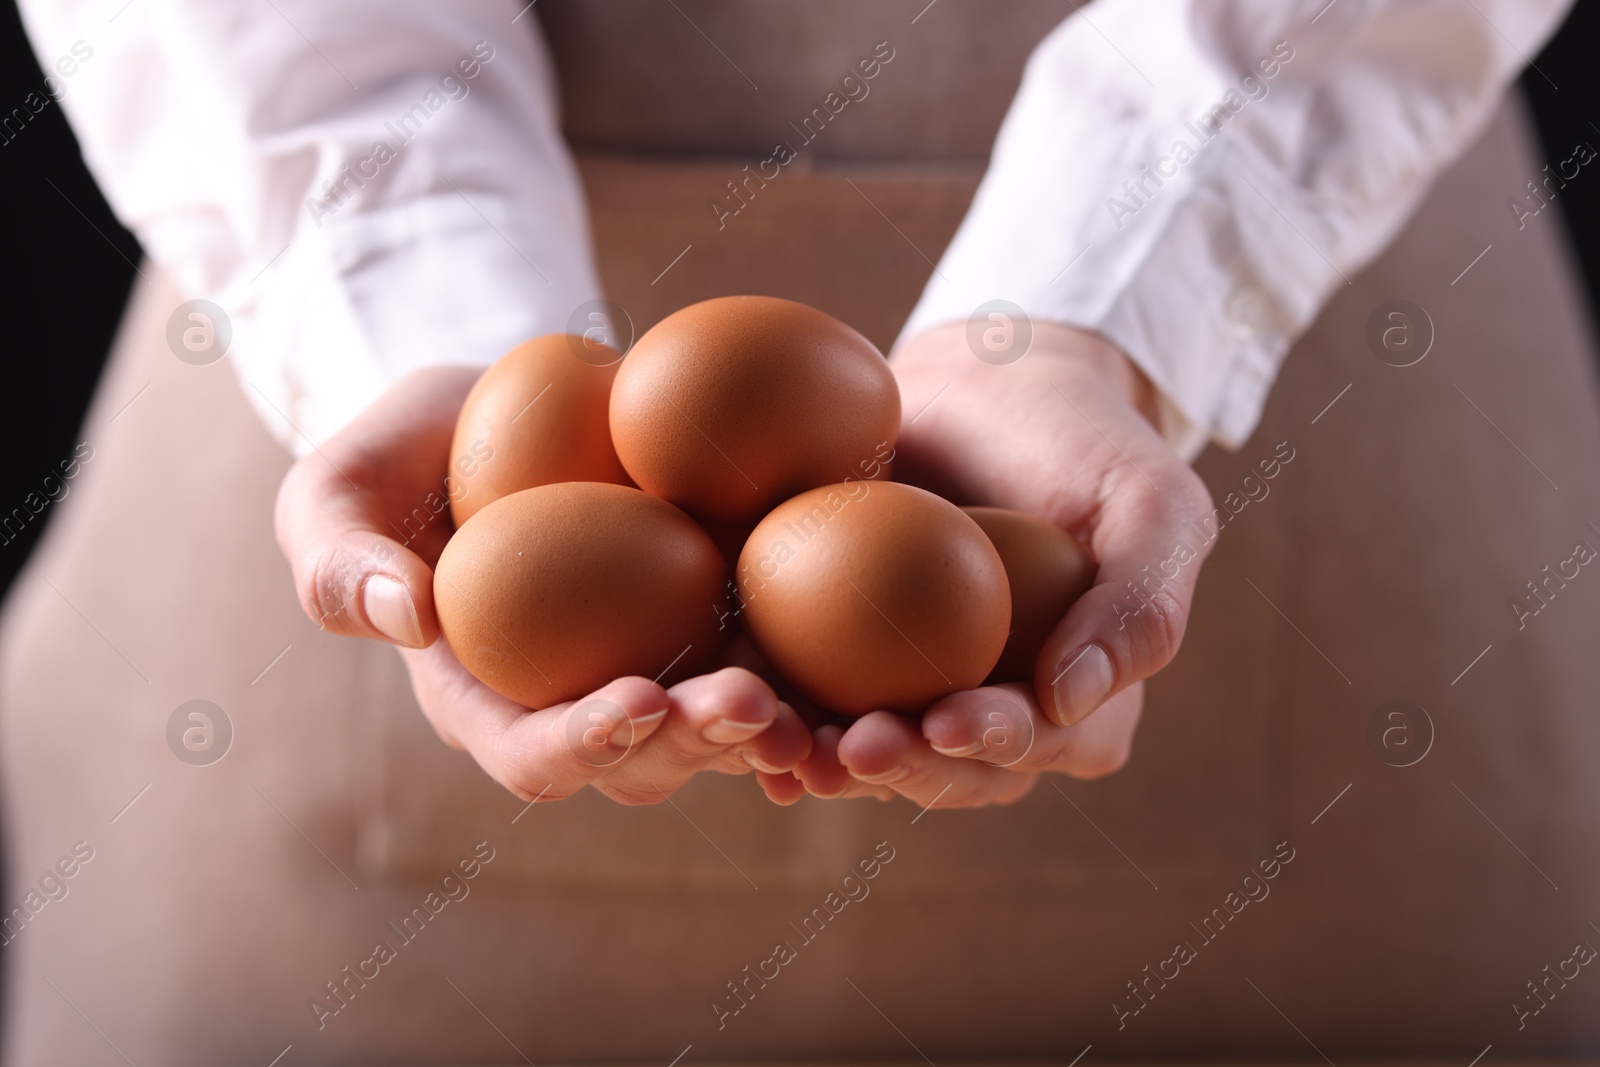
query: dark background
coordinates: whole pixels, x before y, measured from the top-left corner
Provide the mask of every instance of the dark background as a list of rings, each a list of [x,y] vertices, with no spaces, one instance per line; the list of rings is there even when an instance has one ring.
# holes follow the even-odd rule
[[[0,286],[0,315],[10,353],[0,405],[0,514],[8,514],[72,453],[78,427],[118,321],[140,253],[136,240],[118,225],[82,163],[60,107],[51,102],[0,150],[0,204],[5,204],[5,281]],[[1600,110],[1600,71],[1585,44],[1600,40],[1600,3],[1578,4],[1564,27],[1521,80],[1534,109],[1547,161],[1566,159],[1579,140],[1600,146]],[[5,112],[42,87],[43,75],[24,36],[13,4],[0,2],[0,109]],[[1588,182],[1557,201],[1583,267],[1594,308],[1600,304],[1600,186]],[[4,591],[55,510],[47,507],[19,538],[0,545],[0,591]]]

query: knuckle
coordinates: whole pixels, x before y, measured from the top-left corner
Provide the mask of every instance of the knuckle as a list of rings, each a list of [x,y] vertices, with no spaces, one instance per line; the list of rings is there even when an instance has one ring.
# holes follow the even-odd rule
[[[615,782],[601,781],[593,786],[610,799],[625,806],[648,806],[659,805],[668,798],[665,793],[634,782]]]
[[[487,768],[493,777],[512,793],[525,801],[531,801],[542,794],[548,798],[550,794],[556,791],[549,781],[539,782],[534,774],[529,773],[530,768],[519,762],[497,760],[495,767]]]
[[[584,783],[554,782],[549,775],[537,773],[536,768],[523,760],[497,761],[498,770],[492,767],[486,767],[490,774],[514,795],[527,802],[543,802],[566,799],[581,789]]]
[[[366,578],[390,565],[396,554],[394,543],[385,538],[377,538],[363,550],[357,551],[351,544],[335,542],[316,547],[303,557],[296,571],[297,590],[303,609],[320,628],[342,633],[361,632],[364,620],[356,602]]]
[[[298,473],[308,484],[314,494],[323,497],[348,495],[352,491],[363,494],[382,490],[386,477],[395,469],[381,454],[363,445],[362,441],[340,434],[324,443],[319,451],[315,451],[299,460],[291,474]]]
[[[480,765],[498,782],[524,801],[564,799],[583,787],[583,779],[557,781],[554,771],[559,766],[541,744],[527,742],[523,735],[509,727],[495,735],[486,752],[474,752]]]
[[[1093,749],[1076,754],[1064,770],[1069,776],[1082,780],[1093,780],[1106,777],[1124,768],[1131,757],[1131,743],[1097,746]]]
[[[558,789],[548,785],[533,788],[531,782],[501,781],[502,785],[517,798],[528,803],[548,803],[568,799],[577,791],[573,789]]]
[[[341,556],[330,548],[321,548],[306,556],[297,570],[297,591],[304,611],[320,628],[337,630],[339,624],[345,621],[348,604],[345,569]]]
[[[1157,470],[1150,470],[1148,480],[1142,470],[1121,473],[1121,487],[1126,489],[1130,506],[1141,521],[1155,523],[1195,519],[1210,513],[1214,505],[1210,491],[1194,470],[1175,458]]]
[[[1185,628],[1187,612],[1182,601],[1169,589],[1161,588],[1148,591],[1132,626],[1127,628],[1130,656],[1135,666],[1135,673],[1139,678],[1165,666],[1176,656]]]
[[[1215,504],[1208,488],[1200,477],[1190,467],[1181,465],[1175,469],[1171,500],[1172,505],[1177,512],[1187,518],[1209,513]]]
[[[1187,610],[1183,601],[1170,589],[1136,588],[1130,580],[1122,597],[1113,607],[1117,626],[1106,631],[1104,644],[1111,657],[1118,680],[1123,684],[1141,681],[1170,663],[1176,654],[1186,628]]]

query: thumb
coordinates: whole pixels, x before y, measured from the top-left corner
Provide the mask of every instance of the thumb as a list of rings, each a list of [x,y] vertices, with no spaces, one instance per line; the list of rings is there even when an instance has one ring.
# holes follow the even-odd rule
[[[333,633],[386,640],[410,648],[426,648],[440,635],[433,599],[433,573],[425,559],[436,559],[452,531],[446,475],[457,412],[480,371],[475,367],[438,367],[415,371],[396,382],[362,414],[291,468],[280,487],[275,510],[275,529],[279,545],[290,564],[300,602],[310,619]]]
[[[330,466],[315,453],[293,467],[280,489],[275,512],[275,527],[280,546],[291,566],[297,595],[306,614],[323,629],[342,635],[382,639],[411,649],[430,645],[440,633],[432,597],[433,572],[416,552],[382,531],[384,520],[363,498],[375,495],[347,481],[344,474],[314,470],[315,465]]]
[[[319,522],[299,504],[291,504],[288,519],[278,521],[278,539],[294,573],[294,588],[309,619],[323,629],[353,637],[377,638],[410,648],[427,648],[438,635],[438,618],[434,612],[434,575],[423,560],[393,538],[359,525],[334,528]]]
[[[1185,630],[1200,566],[1213,543],[1203,524],[1210,516],[1210,498],[1202,482],[1174,456],[1167,464],[1141,463],[1144,472],[1131,471],[1107,497],[1093,532],[1091,548],[1100,562],[1095,585],[1075,603],[1047,641],[1036,664],[1035,689],[1041,708],[1060,726],[1071,726],[1095,710],[1110,696],[1154,674],[1173,660]]]

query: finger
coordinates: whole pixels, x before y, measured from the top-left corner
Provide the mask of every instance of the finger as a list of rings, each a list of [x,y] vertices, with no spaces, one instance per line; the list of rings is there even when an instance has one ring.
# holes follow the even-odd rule
[[[806,795],[807,791],[803,783],[791,773],[773,774],[758,771],[755,777],[769,799],[781,806],[791,806]]]
[[[1127,764],[1132,751],[1133,738],[1142,715],[1144,688],[1142,681],[1114,695],[1096,712],[1068,729],[1074,732],[1072,742],[1052,769],[1079,779],[1094,779],[1114,773]]]
[[[1211,547],[1202,522],[1210,517],[1210,499],[1199,479],[1158,441],[1155,446],[1136,450],[1139,458],[1112,469],[1101,490],[1101,503],[1090,532],[1090,551],[1100,562],[1095,585],[1074,604],[1047,640],[1037,662],[1033,685],[1041,708],[1056,723],[1065,727],[1084,719],[1113,694],[1153,674],[1172,660],[1184,634],[1200,566]]]
[[[445,476],[456,413],[476,371],[470,368],[434,368],[404,378],[348,426],[293,466],[280,487],[275,506],[275,533],[291,569],[302,608],[321,627],[339,634],[381,639],[414,649],[430,645],[438,635],[428,558],[435,558],[451,532]]]
[[[524,800],[565,798],[608,774],[657,731],[667,717],[669,702],[665,689],[643,678],[617,679],[583,699],[534,712],[490,690],[462,667],[444,641],[425,649],[403,652],[421,708],[443,738],[466,750],[491,777]]]
[[[811,752],[793,771],[794,776],[803,784],[809,793],[823,799],[841,799],[868,796],[884,799],[891,799],[895,794],[891,787],[858,781],[841,763],[838,756],[839,743],[845,732],[840,726],[830,724],[818,727],[812,731],[813,746]]]
[[[658,803],[700,772],[710,770],[741,774],[750,772],[753,766],[742,758],[740,750],[778,723],[785,713],[768,684],[743,668],[728,668],[711,674],[692,678],[669,689],[669,716],[651,738],[611,771],[598,786],[604,794],[626,803]],[[778,744],[767,747],[775,770],[786,770],[800,762],[810,741],[790,726]],[[791,708],[787,716],[796,722]]]
[[[1064,729],[1039,717],[1029,686],[1019,684],[987,687],[955,693],[938,701],[925,712],[921,724],[922,736],[938,754],[959,759],[973,759],[1001,768],[1033,769],[1042,755],[1050,731],[1060,732]]]
[[[1118,770],[1128,761],[1142,706],[1143,683],[1137,683],[1110,698],[1099,710],[1070,727],[1060,727],[1042,716],[1029,687],[1021,685],[991,687],[954,694],[931,706],[922,719],[921,733],[936,752],[957,759],[967,759],[1018,772],[1054,771],[1082,778],[1097,778]]]
[[[297,557],[294,578],[303,609],[320,628],[343,635],[384,640],[408,648],[424,648],[438,638],[439,626],[432,599],[431,572],[418,556],[393,540],[349,527],[341,532],[330,529]]]
[[[922,737],[916,720],[879,710],[861,718],[848,729],[838,744],[838,758],[853,777],[870,784],[886,785],[924,808],[973,806],[1012,803],[1032,789],[1033,776],[988,765],[984,762],[941,755]]]
[[[747,764],[758,772],[771,774],[791,772],[810,753],[813,745],[811,732],[794,708],[786,702],[779,701],[779,714],[772,726],[758,734],[755,738],[739,747],[740,755]]]

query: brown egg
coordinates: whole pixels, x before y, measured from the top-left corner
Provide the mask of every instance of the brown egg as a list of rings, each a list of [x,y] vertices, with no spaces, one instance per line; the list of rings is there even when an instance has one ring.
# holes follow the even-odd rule
[[[810,490],[782,504],[758,524],[741,553],[736,581],[746,628],[765,659],[806,696],[831,710],[858,716],[876,709],[918,713],[943,695],[981,685],[1002,651],[1009,630],[1010,596],[1002,561],[983,531],[956,506],[924,490],[897,483],[854,481]]]
[[[632,485],[611,444],[608,417],[609,396],[620,354],[574,335],[550,334],[519,344],[484,371],[466,398],[459,415],[451,449],[448,486],[452,516],[458,528],[483,506],[511,493],[541,485],[567,481],[593,481]]]
[[[458,660],[490,688],[527,707],[540,708],[584,696],[617,677],[637,675],[652,678],[673,667],[677,678],[686,676],[712,659],[722,638],[718,621],[726,612],[726,566],[714,543],[689,517],[670,504],[633,488],[601,483],[571,482],[539,487],[507,495],[479,511],[448,542],[436,567],[434,592],[441,628]]]
[[[851,478],[879,478],[892,454],[900,419],[899,390],[885,360],[870,342],[836,318],[798,303],[769,297],[741,296],[707,300],[670,315],[640,337],[619,370],[610,401],[610,430],[623,466],[640,487],[680,506],[698,518],[719,522],[753,524],[778,503],[806,489]]]
[[[969,507],[963,509],[989,537],[1004,564],[1011,595],[1011,633],[1001,657],[988,678],[988,683],[1032,681],[1035,663],[1046,640],[1074,602],[1092,587],[1098,566],[1074,537],[1043,519],[1017,511],[988,507]]]

